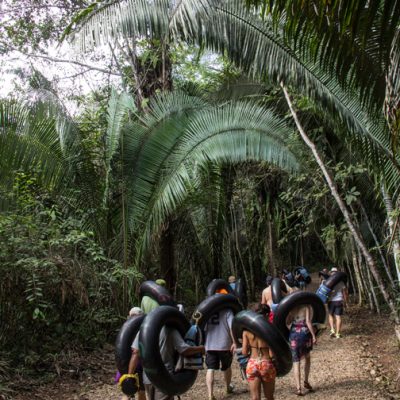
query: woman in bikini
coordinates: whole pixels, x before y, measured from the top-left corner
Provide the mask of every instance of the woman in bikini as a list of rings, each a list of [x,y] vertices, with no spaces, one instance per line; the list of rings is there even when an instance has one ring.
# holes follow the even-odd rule
[[[304,371],[304,388],[311,392],[314,390],[309,383],[309,376],[311,364],[311,358],[310,353],[313,347],[313,344],[316,344],[316,338],[311,320],[312,318],[312,307],[307,305],[302,305],[293,309],[289,314],[286,322],[290,330],[289,341],[292,353],[293,366],[296,389],[296,394],[299,396],[304,396],[304,392],[302,391],[301,380],[300,363],[301,359],[305,358]]]
[[[246,374],[249,385],[251,397],[252,400],[261,400],[261,384],[263,387],[266,400],[274,400],[274,394],[276,374],[276,370],[271,358],[272,354],[266,342],[245,329],[242,335],[242,353],[245,355],[250,355],[246,369]]]

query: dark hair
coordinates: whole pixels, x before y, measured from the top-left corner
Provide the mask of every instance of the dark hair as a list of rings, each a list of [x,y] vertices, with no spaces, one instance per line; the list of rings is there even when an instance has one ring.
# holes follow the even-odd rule
[[[266,278],[265,282],[267,287],[271,285],[273,278],[271,275],[268,275]]]
[[[264,316],[268,316],[270,312],[270,308],[267,304],[263,304],[259,303],[256,307],[255,311],[256,313]]]

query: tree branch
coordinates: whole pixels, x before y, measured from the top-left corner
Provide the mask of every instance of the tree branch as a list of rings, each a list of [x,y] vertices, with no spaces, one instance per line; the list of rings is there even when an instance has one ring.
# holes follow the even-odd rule
[[[77,61],[74,60],[60,59],[53,57],[31,53],[27,53],[15,48],[11,48],[11,50],[16,51],[28,57],[38,58],[47,60],[52,62],[59,63],[65,63],[77,65],[83,67],[88,68],[88,70],[96,71],[104,73],[119,76],[123,76],[119,73],[115,72],[87,64]]]

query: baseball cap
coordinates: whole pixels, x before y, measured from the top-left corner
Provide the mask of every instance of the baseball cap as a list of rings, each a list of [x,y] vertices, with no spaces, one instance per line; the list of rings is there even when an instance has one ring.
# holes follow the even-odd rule
[[[339,270],[335,267],[331,268],[330,272],[336,272]]]
[[[163,279],[158,279],[154,282],[157,284],[161,286],[166,286],[166,281]]]

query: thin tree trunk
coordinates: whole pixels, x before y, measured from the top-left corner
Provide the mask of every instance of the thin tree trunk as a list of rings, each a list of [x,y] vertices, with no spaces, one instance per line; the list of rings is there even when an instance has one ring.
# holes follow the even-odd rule
[[[380,315],[380,309],[379,304],[375,290],[374,286],[374,282],[371,276],[371,274],[369,268],[366,268],[368,277],[368,279],[372,296],[375,306],[376,312],[377,310],[378,315]]]
[[[364,286],[364,290],[367,295],[368,302],[370,310],[374,311],[374,306],[368,278],[366,270],[368,270],[368,268],[364,268],[363,265],[363,260],[361,252],[359,247],[357,245],[357,258],[363,285]]]
[[[390,269],[386,261],[382,251],[381,246],[376,236],[369,219],[365,209],[362,203],[360,201],[360,207],[368,227],[373,238],[376,246],[378,250],[382,263],[384,267],[390,283],[391,283],[392,288],[395,289],[395,287],[394,280],[390,271]]]
[[[355,250],[355,246],[352,238],[351,240],[352,260],[357,282],[359,298],[358,301],[358,305],[360,306],[362,305],[365,298],[364,289],[363,285],[362,284],[362,279],[358,263],[357,254]]]
[[[161,233],[160,242],[160,270],[162,277],[166,282],[168,288],[173,294],[174,286],[176,279],[174,265],[175,261],[174,250],[174,243],[173,222],[171,221],[167,221],[167,225]]]
[[[352,286],[354,295],[355,295],[357,291],[357,294],[359,297],[358,287],[356,287],[356,281],[355,281],[353,272],[349,261],[347,252],[345,252],[345,256],[346,260],[347,270],[350,277],[350,281]]]
[[[339,194],[337,188],[329,171],[328,171],[319,154],[314,143],[309,138],[302,127],[298,118],[297,114],[294,109],[288,93],[285,86],[281,83],[282,88],[287,102],[299,132],[303,140],[313,153],[315,159],[322,171],[333,196],[337,203],[344,217],[348,227],[361,251],[374,277],[383,296],[391,311],[394,315],[397,321],[399,320],[396,308],[390,294],[387,289],[381,277],[375,262],[365,243],[352,220],[349,212],[345,204]]]
[[[395,263],[398,285],[400,285],[400,245],[399,241],[398,236],[394,231],[395,227],[395,223],[394,219],[392,215],[393,211],[393,207],[392,200],[385,187],[383,183],[381,186],[381,190],[386,210],[387,214],[387,218],[388,222],[390,235],[393,237],[393,255]]]

